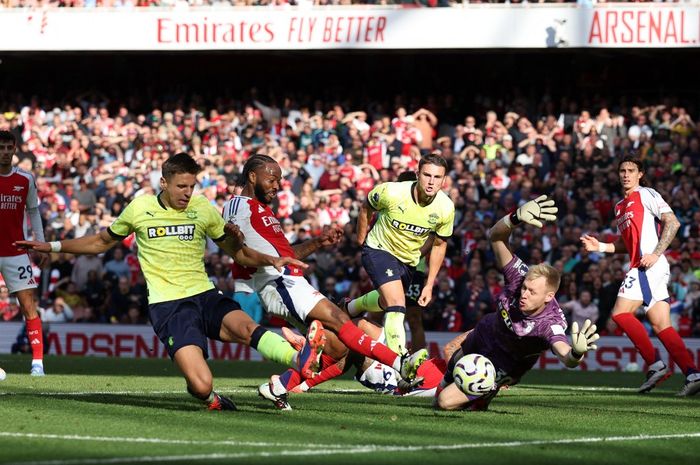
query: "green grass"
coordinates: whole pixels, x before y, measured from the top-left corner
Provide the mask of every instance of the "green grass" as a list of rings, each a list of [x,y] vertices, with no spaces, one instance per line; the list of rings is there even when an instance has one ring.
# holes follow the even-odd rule
[[[209,412],[184,392],[184,382],[168,360],[50,357],[46,362],[48,377],[30,378],[28,358],[0,355],[0,364],[9,374],[0,385],[0,463],[102,464],[155,462],[190,464],[229,463],[340,464],[513,464],[697,464],[700,456],[700,398],[682,399],[673,396],[683,381],[678,375],[648,395],[637,395],[632,388],[641,382],[641,373],[531,372],[521,385],[500,393],[487,412],[435,412],[428,398],[398,398],[371,393],[349,378],[324,385],[319,391],[290,397],[294,411],[280,412],[256,395],[256,387],[280,367],[271,364],[247,362],[212,362],[216,389],[230,394],[239,408],[239,412]]]

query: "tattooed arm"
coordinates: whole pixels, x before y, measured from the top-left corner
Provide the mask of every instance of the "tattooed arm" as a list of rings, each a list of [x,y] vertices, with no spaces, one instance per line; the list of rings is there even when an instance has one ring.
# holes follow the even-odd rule
[[[649,268],[655,264],[658,259],[665,251],[668,248],[680,227],[680,223],[673,212],[669,212],[661,214],[662,229],[658,244],[652,253],[643,256],[640,261],[640,266],[644,268]]]

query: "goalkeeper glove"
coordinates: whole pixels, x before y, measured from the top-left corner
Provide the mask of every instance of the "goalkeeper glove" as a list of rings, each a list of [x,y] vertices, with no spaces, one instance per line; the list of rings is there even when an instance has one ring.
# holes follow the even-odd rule
[[[516,225],[522,222],[541,228],[543,227],[543,221],[556,221],[558,209],[555,204],[554,200],[548,199],[547,195],[543,195],[526,203],[520,207],[515,212],[508,216],[506,222],[509,226]]]
[[[587,319],[580,330],[577,322],[573,322],[571,331],[572,345],[572,356],[575,358],[580,360],[587,351],[597,349],[597,345],[593,344],[599,339],[599,335],[596,332],[596,325],[591,323],[591,321]]]

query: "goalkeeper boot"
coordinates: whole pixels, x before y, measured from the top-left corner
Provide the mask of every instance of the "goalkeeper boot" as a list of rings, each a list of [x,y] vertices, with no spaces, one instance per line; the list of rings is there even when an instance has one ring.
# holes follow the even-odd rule
[[[682,397],[692,396],[700,392],[700,372],[695,372],[690,374],[686,377],[686,381],[682,388],[677,394],[677,396]]]
[[[670,371],[663,361],[659,360],[650,365],[646,375],[646,381],[638,388],[638,393],[646,393],[650,391],[666,379],[671,376]]]
[[[280,410],[292,410],[292,409],[288,401],[288,395],[286,390],[281,385],[278,380],[274,380],[271,378],[270,382],[262,384],[259,388],[258,391],[259,396],[272,402],[275,407]]]
[[[321,364],[320,361],[323,350],[325,346],[326,338],[322,323],[315,319],[309,326],[306,339],[306,343],[298,355],[298,370],[301,374],[303,379],[307,379],[311,378],[320,371]]]
[[[428,353],[426,349],[421,349],[410,355],[406,353],[401,356],[400,376],[405,380],[409,382],[414,379],[421,364],[426,361],[428,357]]]
[[[208,410],[216,410],[220,411],[224,410],[231,411],[235,411],[238,409],[235,405],[230,399],[226,397],[213,392],[214,395],[212,401],[207,405]]]

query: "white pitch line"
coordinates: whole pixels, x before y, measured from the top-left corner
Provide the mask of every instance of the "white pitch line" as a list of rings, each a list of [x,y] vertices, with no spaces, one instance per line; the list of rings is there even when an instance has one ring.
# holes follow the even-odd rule
[[[17,462],[7,465],[98,465],[118,463],[132,463],[182,461],[215,460],[235,459],[259,457],[310,456],[356,454],[386,452],[411,452],[431,450],[436,451],[449,451],[466,449],[489,448],[507,448],[531,446],[573,444],[658,440],[700,438],[700,432],[685,433],[658,435],[645,435],[577,438],[548,440],[456,444],[450,445],[406,446],[393,446],[371,445],[359,446],[345,445],[342,449],[330,450],[309,449],[303,450],[286,450],[228,454],[222,453],[187,455],[127,457],[55,460],[45,461]]]
[[[298,443],[265,442],[254,442],[223,440],[189,440],[158,438],[128,437],[100,436],[65,435],[42,433],[32,433],[4,432],[0,431],[0,437],[35,439],[84,441],[105,442],[140,443],[163,444],[188,445],[208,445],[231,446],[272,447],[295,447],[299,445]],[[327,448],[346,447],[342,445],[324,444],[318,446]]]
[[[0,392],[0,396],[78,396],[101,395],[152,395],[175,394],[182,394],[187,391],[181,390],[144,391],[131,390],[121,390],[117,391],[56,391],[34,392],[29,391],[21,392]],[[233,394],[238,393],[248,393],[255,392],[255,388],[248,389],[216,389],[216,392],[223,393],[229,393]]]
[[[613,392],[637,392],[637,388],[597,386],[578,386],[556,385],[549,385],[519,384],[513,388],[521,387],[527,389],[533,389],[554,390],[563,388],[574,391],[582,391],[586,392],[590,391]]]

